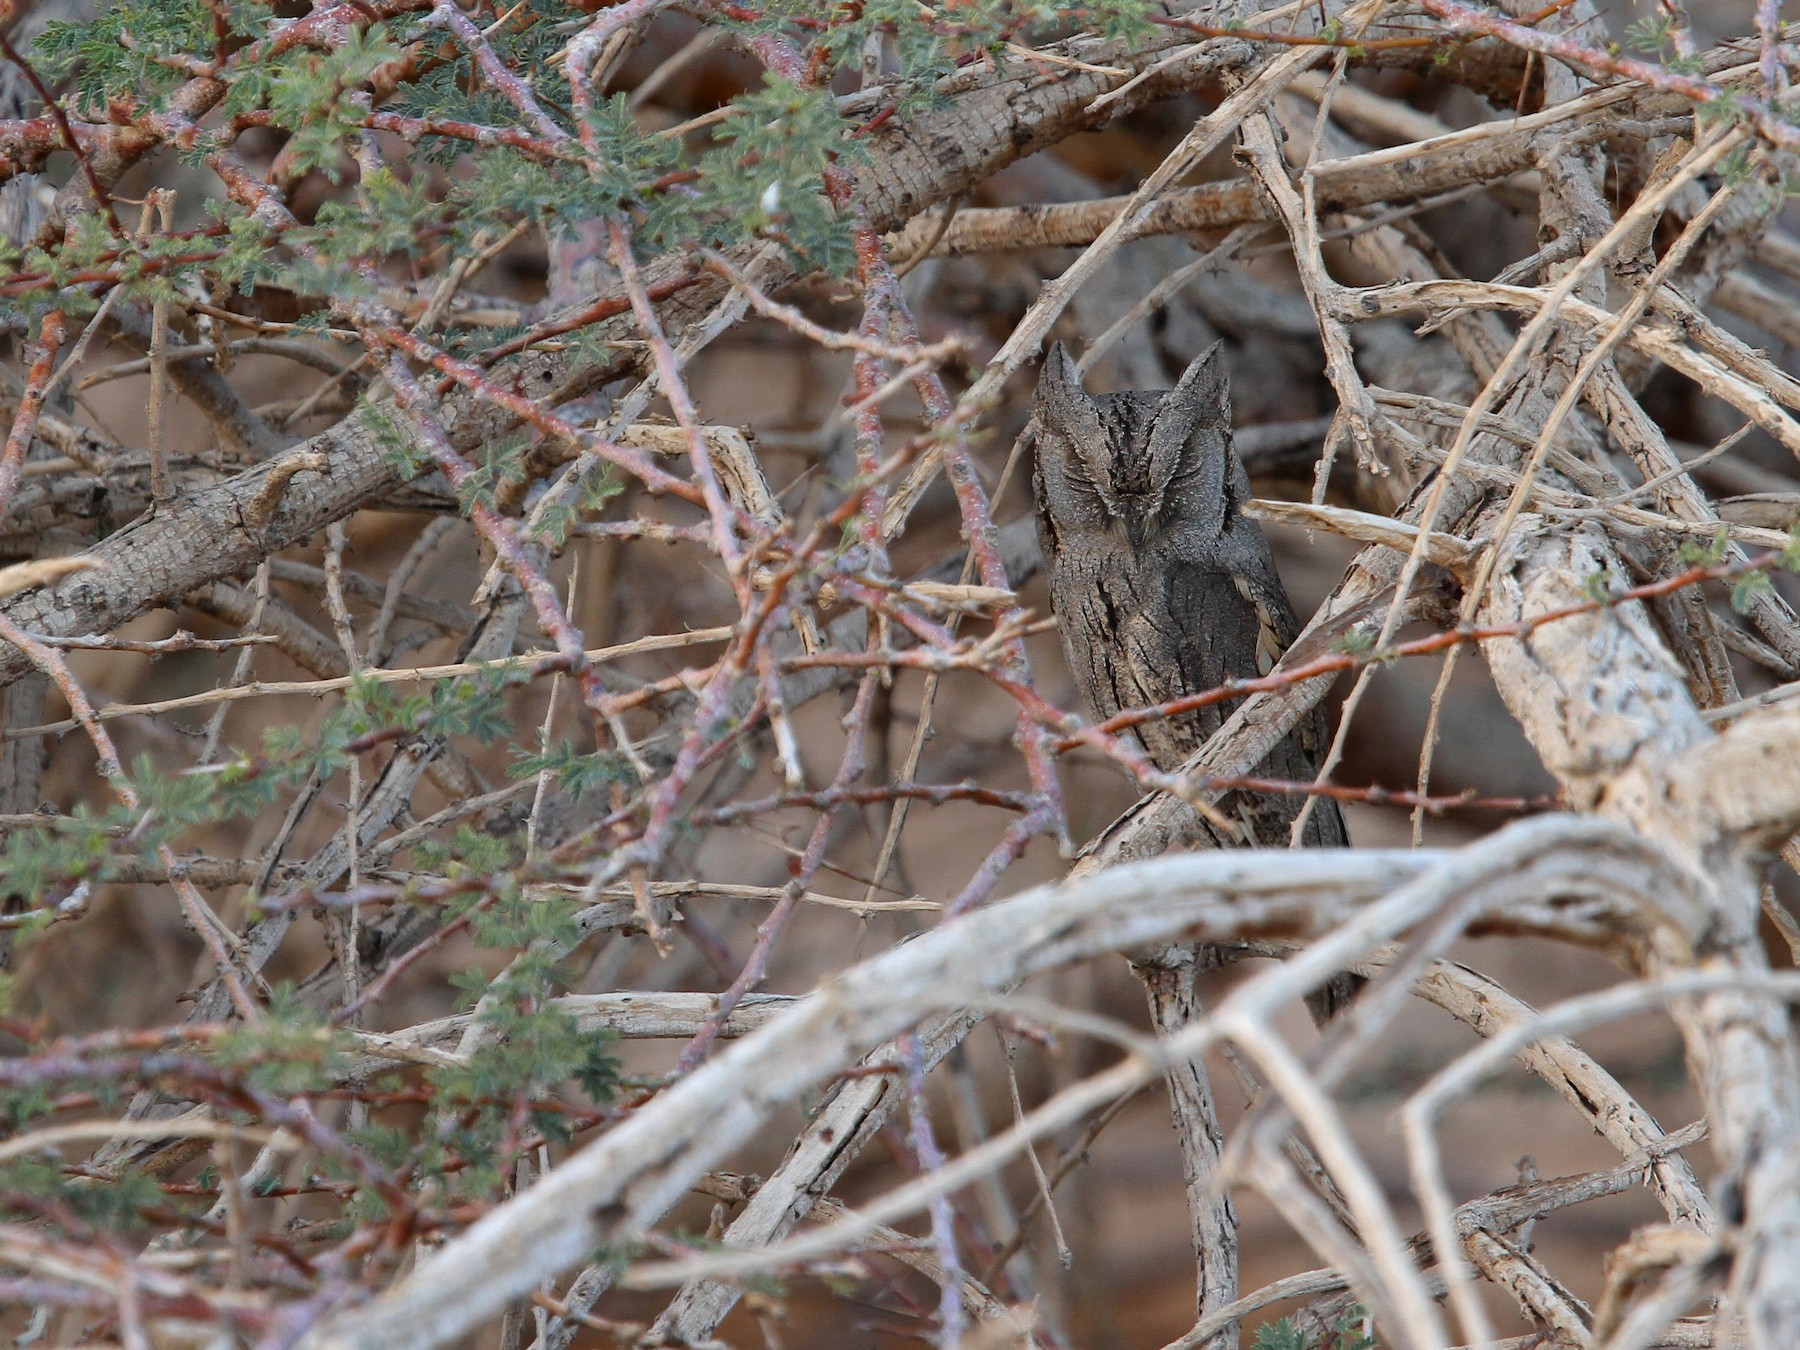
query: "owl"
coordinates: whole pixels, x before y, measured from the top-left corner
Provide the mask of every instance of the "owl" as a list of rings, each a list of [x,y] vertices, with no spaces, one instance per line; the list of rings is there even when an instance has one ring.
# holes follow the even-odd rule
[[[1035,406],[1037,525],[1065,656],[1092,715],[1100,719],[1216,686],[1229,679],[1268,674],[1300,627],[1260,527],[1240,510],[1251,494],[1247,474],[1232,446],[1228,381],[1218,345],[1197,357],[1171,391],[1089,395],[1082,387],[1074,362],[1060,343],[1051,349],[1040,376]],[[1230,708],[1216,705],[1142,725],[1136,733],[1146,754],[1161,770],[1175,771],[1219,728]],[[1302,799],[1233,793],[1219,804],[1225,814],[1244,823],[1244,843],[1282,847]],[[1257,769],[1261,777],[1311,780],[1329,741],[1324,711],[1316,708]],[[1342,847],[1347,837],[1336,802],[1321,799],[1308,822],[1306,844]]]

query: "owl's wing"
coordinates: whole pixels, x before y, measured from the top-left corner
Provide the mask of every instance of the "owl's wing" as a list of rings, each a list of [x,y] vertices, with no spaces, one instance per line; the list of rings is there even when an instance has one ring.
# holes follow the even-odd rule
[[[1259,561],[1241,555],[1232,573],[1194,565],[1176,566],[1168,572],[1167,614],[1177,617],[1184,631],[1166,649],[1176,657],[1159,683],[1154,703],[1212,688],[1230,679],[1252,678],[1269,673],[1298,632],[1298,621],[1267,553]],[[1139,733],[1158,767],[1173,769],[1188,757],[1230,716],[1235,700],[1139,728]],[[1329,747],[1328,721],[1322,706],[1311,711],[1256,769],[1257,775],[1289,781],[1310,781]],[[1233,812],[1246,817],[1253,837],[1267,846],[1287,843],[1287,827],[1301,803],[1297,797],[1246,797]],[[1317,803],[1308,823],[1306,842],[1312,846],[1343,846],[1348,839],[1337,802],[1325,798]]]
[[[1162,603],[1149,604],[1123,618],[1121,634],[1126,666],[1135,673],[1139,706],[1159,703],[1211,688],[1227,680],[1265,674],[1281,655],[1283,630],[1293,622],[1281,591],[1267,592],[1236,575],[1201,565],[1178,562],[1164,571]],[[1176,769],[1223,721],[1229,707],[1217,705],[1142,726],[1138,733],[1152,759],[1163,769]]]
[[[1145,678],[1149,672],[1168,666],[1166,661],[1146,662],[1131,658],[1131,626],[1144,627],[1143,617],[1157,607],[1157,596],[1142,592],[1140,575],[1128,566],[1110,565],[1100,550],[1083,548],[1078,544],[1051,559],[1051,587],[1064,649],[1071,669],[1096,719],[1105,720],[1123,709],[1140,707],[1173,695],[1156,695],[1162,685]]]

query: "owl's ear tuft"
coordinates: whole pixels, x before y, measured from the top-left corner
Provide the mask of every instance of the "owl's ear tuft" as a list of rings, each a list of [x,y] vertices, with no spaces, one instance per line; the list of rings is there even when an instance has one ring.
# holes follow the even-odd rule
[[[1041,499],[1055,500],[1071,511],[1080,509],[1093,517],[1076,523],[1099,525],[1111,481],[1111,460],[1118,451],[1101,425],[1098,402],[1084,391],[1076,363],[1060,342],[1049,350],[1041,370],[1034,401],[1035,455]]]
[[[1057,341],[1049,348],[1041,369],[1037,392],[1040,400],[1062,397],[1080,400],[1084,393],[1076,362],[1061,341]]]
[[[1231,448],[1228,377],[1219,343],[1214,345],[1194,360],[1173,390],[1161,397],[1147,444],[1150,483],[1158,494],[1175,493],[1181,502],[1183,524],[1203,536],[1222,537],[1237,516],[1237,504],[1249,495],[1248,481]]]
[[[1229,377],[1224,360],[1221,341],[1215,343],[1195,358],[1168,397],[1168,401],[1180,407],[1200,425],[1229,427],[1231,419]]]

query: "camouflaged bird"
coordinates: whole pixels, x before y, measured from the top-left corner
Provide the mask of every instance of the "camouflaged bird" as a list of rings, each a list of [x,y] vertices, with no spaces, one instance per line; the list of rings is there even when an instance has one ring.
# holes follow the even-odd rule
[[[1104,720],[1124,709],[1152,706],[1235,679],[1269,673],[1300,627],[1260,527],[1240,512],[1251,486],[1231,441],[1228,380],[1217,345],[1195,360],[1170,392],[1085,393],[1073,360],[1059,342],[1046,358],[1036,396],[1036,489],[1038,530],[1066,657],[1093,715]],[[1164,771],[1176,771],[1224,721],[1229,707],[1219,704],[1144,724],[1135,731],[1149,758]],[[1223,814],[1244,824],[1247,838],[1216,842],[1284,847],[1301,798],[1233,793],[1218,803]],[[1256,770],[1261,777],[1310,781],[1329,742],[1325,712],[1316,707]],[[1337,803],[1322,798],[1307,822],[1305,844],[1342,847],[1348,839]]]

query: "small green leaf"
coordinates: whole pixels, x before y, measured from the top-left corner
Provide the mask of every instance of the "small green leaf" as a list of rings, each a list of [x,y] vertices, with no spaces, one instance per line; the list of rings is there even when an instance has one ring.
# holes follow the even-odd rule
[[[1731,604],[1734,611],[1740,614],[1748,613],[1758,598],[1773,592],[1773,583],[1766,571],[1757,570],[1746,573],[1737,580],[1731,596]]]

